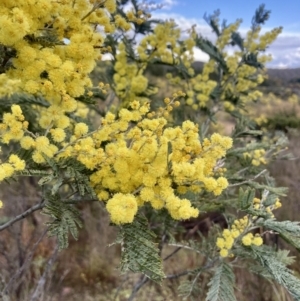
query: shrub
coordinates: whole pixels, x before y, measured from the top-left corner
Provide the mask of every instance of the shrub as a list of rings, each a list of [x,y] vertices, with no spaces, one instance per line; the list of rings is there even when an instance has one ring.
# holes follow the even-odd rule
[[[0,167],[0,181],[8,182],[26,177],[38,178],[35,189],[41,191],[41,201],[16,217],[0,225],[0,230],[4,230],[14,223],[38,210],[49,217],[47,227],[48,235],[57,237],[57,249],[67,248],[69,232],[76,239],[82,224],[79,202],[99,201],[99,206],[105,206],[113,224],[120,231],[116,242],[122,244],[121,271],[141,272],[145,275],[138,288],[149,280],[157,282],[187,275],[193,280],[181,283],[180,294],[185,297],[195,296],[202,274],[212,275],[207,284],[206,300],[236,301],[234,289],[235,278],[234,267],[241,264],[251,271],[282,285],[296,300],[300,299],[300,281],[287,266],[292,260],[288,253],[266,244],[266,234],[281,237],[294,247],[299,248],[300,227],[297,222],[277,221],[273,211],[281,207],[280,197],[285,195],[286,189],[276,186],[267,171],[269,161],[277,158],[288,142],[284,136],[271,137],[256,129],[254,120],[245,108],[247,104],[260,98],[262,94],[257,88],[265,79],[265,63],[271,59],[263,52],[282,30],[278,27],[262,35],[261,28],[271,13],[262,5],[257,10],[245,38],[238,32],[241,20],[231,24],[220,23],[219,12],[205,18],[217,36],[215,44],[201,36],[193,26],[186,39],[174,21],[158,22],[152,19],[145,5],[142,10],[137,1],[90,1],[82,0],[54,2],[42,0],[33,5],[30,1],[10,1],[2,3],[0,20],[1,106],[2,118],[0,128],[3,157]],[[226,228],[212,227],[206,237],[202,236],[200,242],[176,240],[178,225],[181,220],[195,219],[203,212],[222,212],[226,220]],[[204,259],[195,269],[174,275],[164,275],[161,253],[166,244],[200,253]],[[220,111],[235,119],[235,128],[230,137],[214,132],[213,123],[223,124],[218,120]],[[166,73],[166,81],[155,87],[146,71],[158,65],[167,65],[173,72]],[[193,51],[196,46],[211,57],[198,75],[193,70]],[[104,66],[96,63],[108,52],[113,59]],[[163,93],[166,82],[170,85],[165,95],[159,100],[155,94]],[[232,46],[237,50],[230,56],[227,49]],[[130,298],[131,301],[139,289],[135,287]],[[10,293],[6,286],[2,295]],[[38,296],[37,288],[32,295]],[[94,69],[93,78],[88,77]]]

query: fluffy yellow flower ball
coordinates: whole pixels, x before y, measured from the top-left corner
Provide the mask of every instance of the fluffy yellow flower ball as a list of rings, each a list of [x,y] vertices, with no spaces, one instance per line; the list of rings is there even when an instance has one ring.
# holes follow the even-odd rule
[[[242,242],[244,246],[250,246],[252,243],[253,234],[251,233],[249,233],[242,238]]]
[[[88,126],[84,123],[80,122],[82,123],[77,123],[75,126],[74,133],[76,137],[79,137],[86,134],[88,131]]]
[[[136,214],[138,209],[138,205],[135,196],[131,194],[127,194],[117,193],[109,200],[108,201],[106,207],[107,211],[109,212],[111,217],[111,221],[116,224],[119,224],[132,223],[135,215]]]

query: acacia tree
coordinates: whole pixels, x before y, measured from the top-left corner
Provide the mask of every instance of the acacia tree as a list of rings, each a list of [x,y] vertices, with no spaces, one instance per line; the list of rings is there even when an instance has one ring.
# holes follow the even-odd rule
[[[0,181],[20,180],[24,177],[35,177],[39,179],[36,189],[42,191],[42,201],[0,226],[1,231],[38,210],[50,217],[47,228],[48,235],[57,237],[58,249],[67,248],[69,231],[76,240],[82,223],[77,205],[81,200],[99,201],[99,206],[105,206],[113,224],[119,229],[118,243],[122,244],[121,270],[144,273],[145,277],[134,289],[130,301],[148,280],[157,282],[190,274],[193,280],[182,283],[181,293],[184,297],[197,296],[197,287],[201,274],[213,274],[207,286],[206,300],[235,301],[233,266],[242,263],[253,271],[284,286],[296,300],[300,300],[300,281],[287,266],[291,261],[286,252],[264,244],[264,234],[278,235],[298,249],[300,228],[297,222],[277,221],[272,211],[282,206],[279,197],[285,195],[286,189],[277,186],[267,172],[267,163],[276,157],[286,145],[286,139],[258,130],[255,122],[247,112],[247,104],[263,96],[256,88],[265,78],[265,64],[270,58],[263,53],[282,31],[280,27],[261,35],[261,27],[269,17],[270,12],[261,5],[253,17],[252,26],[244,38],[238,31],[241,19],[232,24],[220,23],[218,12],[205,18],[217,36],[215,44],[201,36],[193,26],[186,37],[174,21],[152,20],[146,6],[135,1],[95,0],[55,1],[41,0],[3,0],[0,9],[1,118],[0,129],[3,158],[0,167]],[[226,229],[213,227],[206,238],[197,243],[191,241],[173,241],[179,221],[194,218],[205,212],[222,212],[226,218]],[[205,260],[193,270],[176,275],[165,275],[160,254],[164,246],[172,243],[179,248],[187,248],[201,254]],[[166,80],[171,87],[167,95],[158,98],[165,90],[155,85],[147,74],[147,67],[167,64]],[[212,124],[217,122],[221,112],[235,118],[235,128],[230,137],[214,132]],[[195,73],[192,67],[194,48],[199,48],[210,56],[200,75]],[[99,66],[102,55],[110,52],[111,59],[104,68]],[[235,47],[234,55],[228,55],[228,47]],[[93,80],[90,75],[95,68]],[[3,295],[11,293],[4,289]]]

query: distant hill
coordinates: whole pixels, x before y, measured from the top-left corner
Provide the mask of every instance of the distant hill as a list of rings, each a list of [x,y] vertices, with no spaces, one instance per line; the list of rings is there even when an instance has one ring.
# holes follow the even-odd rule
[[[275,78],[285,82],[300,82],[300,68],[291,68],[289,69],[268,69],[269,78]]]
[[[269,68],[267,71],[270,79],[275,80],[273,79],[278,79],[284,82],[299,82],[300,84],[300,68],[278,69],[280,68]],[[199,61],[197,61],[193,63],[193,68],[195,69],[196,73],[201,72],[201,71],[203,67],[204,63]]]
[[[289,83],[293,84],[296,83],[300,83],[300,68],[281,69],[271,68],[267,70],[269,77],[269,78],[265,84],[268,85],[275,86]],[[163,64],[155,64],[157,65],[149,66],[146,70],[155,76],[165,76],[166,73],[175,70],[171,67]],[[203,68],[205,62],[197,61],[192,64],[192,66],[197,74],[201,72]]]
[[[275,80],[273,79],[278,79],[284,82],[299,82],[300,84],[300,68],[278,69],[280,68],[269,68],[267,71],[270,79]],[[202,69],[204,64],[203,62],[198,61],[193,63],[193,68],[195,69],[196,73],[201,72]]]

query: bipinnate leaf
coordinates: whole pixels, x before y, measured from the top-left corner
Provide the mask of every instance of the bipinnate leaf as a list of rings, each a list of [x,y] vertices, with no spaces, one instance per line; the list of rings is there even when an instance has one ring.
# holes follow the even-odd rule
[[[133,223],[122,226],[121,230],[122,240],[122,245],[123,247],[122,252],[121,269],[124,273],[129,270],[133,272],[140,272],[146,275],[152,280],[156,282],[161,282],[165,276],[163,270],[162,260],[159,254],[159,250],[157,245],[153,241],[155,234],[151,231],[148,228],[147,220],[143,218],[135,218],[135,220]]]
[[[278,221],[271,219],[267,219],[262,223],[265,228],[272,230],[279,234],[282,238],[290,244],[292,245],[299,250],[300,250],[300,227],[299,222],[285,221]]]
[[[236,298],[234,294],[234,290],[235,276],[234,274],[231,266],[224,262],[221,262],[219,266],[216,268],[215,273],[211,279],[208,285],[209,285],[209,289],[207,294],[206,301],[236,301]]]
[[[261,265],[269,274],[273,280],[274,280],[279,284],[283,286],[291,295],[295,301],[300,301],[300,279],[294,275],[292,270],[288,269],[284,263],[280,261],[276,253],[272,250],[266,248],[251,246],[253,258],[257,260]]]

